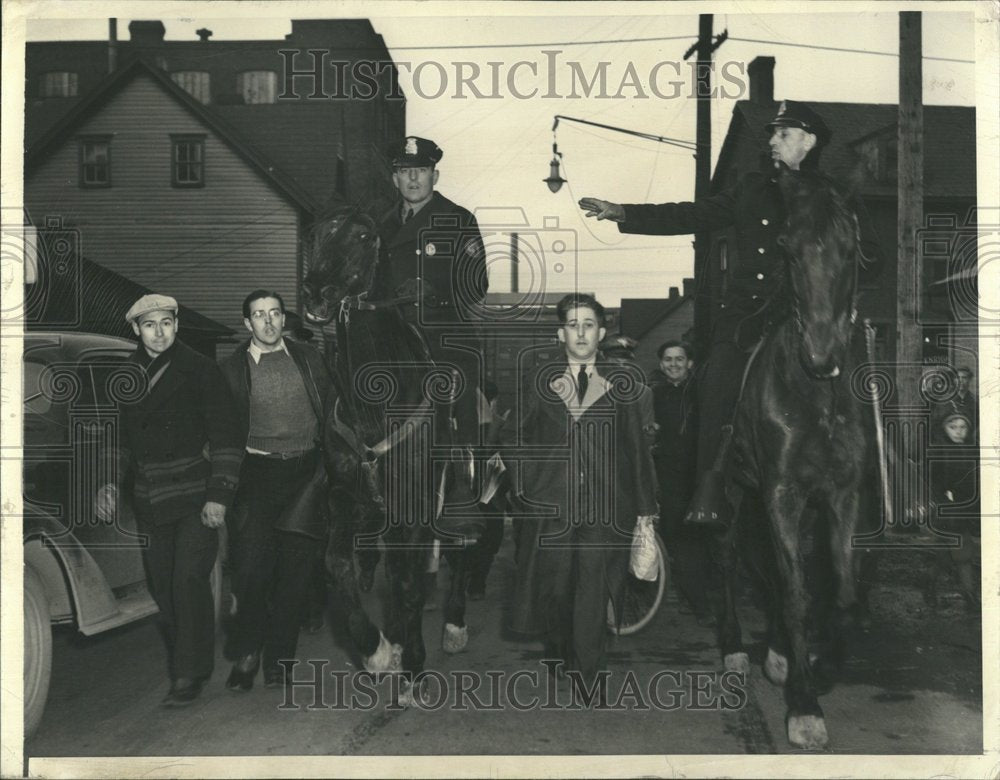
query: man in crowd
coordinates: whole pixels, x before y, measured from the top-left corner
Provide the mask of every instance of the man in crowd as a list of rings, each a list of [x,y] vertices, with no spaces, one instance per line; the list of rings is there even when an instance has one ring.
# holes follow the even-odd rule
[[[316,547],[326,539],[325,492],[321,443],[332,382],[322,357],[310,346],[283,337],[285,306],[280,294],[262,289],[251,292],[243,302],[244,323],[251,339],[224,362],[222,368],[235,400],[245,452],[232,532],[234,559],[233,589],[237,606],[228,651],[236,659],[226,685],[231,691],[250,691],[263,657],[265,686],[280,686],[286,677],[279,661],[295,657],[300,624],[309,594]]]
[[[786,100],[767,127],[771,159],[766,171],[746,173],[733,187],[693,202],[623,205],[588,197],[579,201],[588,216],[616,221],[620,232],[653,235],[677,235],[736,227],[737,251],[728,271],[729,281],[724,297],[713,317],[711,347],[702,381],[707,391],[701,394],[699,414],[698,472],[706,487],[720,482],[706,477],[726,454],[724,428],[732,423],[748,349],[759,339],[766,318],[782,311],[787,285],[783,283],[788,256],[779,241],[784,225],[786,211],[777,180],[776,167],[782,164],[793,170],[817,169],[820,152],[830,141],[832,133],[820,115],[806,104]],[[731,518],[731,512],[713,512],[708,507],[725,507],[725,498],[708,489],[696,491],[704,500],[695,500],[687,513],[689,521],[725,526]],[[877,264],[879,250],[874,228],[861,202],[852,203],[858,219],[861,252],[866,270]]]
[[[934,425],[940,425],[945,418],[951,415],[961,415],[967,420],[970,427],[967,443],[976,443],[979,439],[979,417],[978,402],[975,394],[971,392],[970,387],[973,374],[972,370],[966,366],[962,366],[957,369],[957,390],[954,396],[947,400],[936,404],[933,413]]]
[[[216,364],[176,339],[179,327],[177,300],[167,295],[149,294],[136,301],[124,315],[141,341],[131,359],[143,369],[149,383],[139,400],[121,406],[121,476],[129,468],[134,476],[134,503],[139,531],[149,539],[143,555],[150,590],[159,608],[159,619],[167,645],[170,689],[162,704],[170,708],[193,703],[214,668],[215,618],[210,577],[218,553],[218,533],[236,491],[241,458],[238,429],[230,391]]]
[[[481,351],[476,321],[481,319],[480,306],[486,294],[488,282],[483,242],[475,216],[435,190],[440,175],[436,166],[444,153],[432,140],[411,136],[404,139],[393,151],[393,181],[401,196],[401,201],[384,215],[380,224],[380,234],[388,253],[388,279],[384,281],[389,294],[403,295],[420,291],[420,304],[404,306],[407,320],[419,326],[435,363],[457,365],[463,387],[458,389],[453,409],[455,442],[473,443],[478,436],[477,392],[480,381],[479,355]],[[457,343],[445,345],[445,337],[456,339]],[[441,419],[438,431],[451,425]]]
[[[560,326],[556,334],[566,353],[558,362],[541,367],[541,375],[528,380],[520,421],[520,440],[532,454],[531,460],[518,464],[520,505],[546,507],[547,513],[523,517],[512,628],[519,633],[544,632],[546,658],[561,660],[590,690],[606,664],[607,606],[609,598],[620,599],[629,560],[631,537],[639,517],[656,515],[655,474],[639,405],[641,383],[631,383],[632,393],[604,378],[611,371],[622,371],[621,364],[598,362],[598,347],[605,334],[603,306],[588,294],[568,294],[556,305]]]
[[[712,621],[706,592],[707,584],[713,579],[710,543],[702,526],[684,524],[683,519],[694,490],[696,474],[697,421],[694,385],[691,376],[693,364],[690,346],[678,340],[670,340],[659,346],[658,355],[664,380],[653,389],[653,408],[658,430],[653,452],[658,481],[662,537],[671,557],[673,578],[680,593],[702,625]]]

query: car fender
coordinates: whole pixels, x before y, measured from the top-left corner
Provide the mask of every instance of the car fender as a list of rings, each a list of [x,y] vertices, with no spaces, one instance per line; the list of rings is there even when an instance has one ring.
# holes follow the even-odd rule
[[[47,515],[36,511],[25,517],[24,544],[24,562],[32,564],[44,582],[51,616],[57,622],[71,621],[74,610],[79,630],[86,635],[97,633],[109,622],[114,622],[119,613],[119,605],[100,568],[89,553],[62,524]]]

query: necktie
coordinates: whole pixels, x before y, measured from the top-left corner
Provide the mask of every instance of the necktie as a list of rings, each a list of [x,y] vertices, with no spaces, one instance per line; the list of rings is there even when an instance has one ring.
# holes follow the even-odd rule
[[[403,219],[404,224],[412,218],[414,213],[412,208],[407,208],[404,214]]]
[[[585,367],[582,365],[577,376],[577,390],[578,402],[582,404],[582,402],[586,394],[589,379],[588,378],[587,372]]]

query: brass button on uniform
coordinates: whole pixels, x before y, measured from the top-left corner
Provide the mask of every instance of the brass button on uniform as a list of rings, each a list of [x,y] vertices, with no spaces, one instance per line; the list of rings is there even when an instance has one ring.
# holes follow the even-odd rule
[[[765,277],[763,273],[757,273],[756,276],[757,280],[763,280]]]
[[[758,249],[758,253],[762,255],[765,254],[765,250],[763,247],[759,247]]]

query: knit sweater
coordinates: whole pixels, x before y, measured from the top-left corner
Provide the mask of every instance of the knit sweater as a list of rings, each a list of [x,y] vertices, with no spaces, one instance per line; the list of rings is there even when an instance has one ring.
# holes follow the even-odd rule
[[[318,437],[318,423],[309,400],[301,374],[290,355],[283,350],[261,353],[259,362],[247,355],[250,368],[250,423],[247,447],[269,453],[286,453],[312,449]]]

